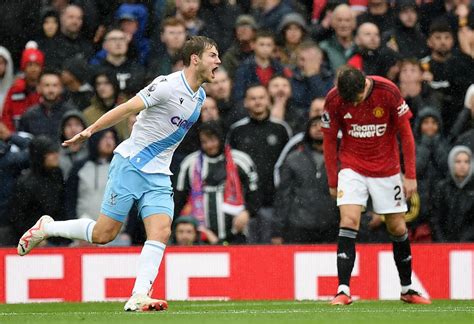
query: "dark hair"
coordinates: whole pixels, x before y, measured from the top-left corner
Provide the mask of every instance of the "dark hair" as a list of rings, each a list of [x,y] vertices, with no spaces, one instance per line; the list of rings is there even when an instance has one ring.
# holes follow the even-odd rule
[[[267,88],[263,85],[259,83],[253,83],[249,85],[245,91],[245,97],[247,96],[249,91],[254,88],[261,88],[259,87],[263,88],[268,94],[268,92]]]
[[[185,43],[182,50],[182,55],[183,63],[186,67],[190,65],[191,57],[193,54],[201,57],[204,51],[214,46],[217,50],[218,47],[215,41],[207,37],[203,36],[191,36]]]
[[[400,64],[400,68],[407,64],[414,65],[418,67],[419,67],[420,70],[423,70],[421,65],[420,61],[413,57],[409,57],[401,60]]]
[[[447,19],[443,18],[439,18],[435,20],[430,24],[429,32],[429,36],[430,36],[434,33],[438,32],[439,33],[445,33],[445,32],[449,33],[454,36],[453,34],[453,30]]]
[[[268,30],[264,29],[261,29],[257,31],[254,38],[255,42],[258,38],[271,38],[275,43],[275,37],[274,33]]]
[[[61,81],[61,75],[59,71],[54,69],[44,69],[41,74],[38,81],[41,81],[44,76],[49,75],[54,75],[58,77]]]
[[[360,94],[364,91],[365,85],[365,75],[359,70],[353,67],[349,66],[344,66],[340,68],[337,74],[337,87],[339,95],[346,101],[353,102],[357,101]]]
[[[185,30],[186,28],[186,26],[183,20],[179,19],[175,17],[169,17],[165,19],[164,19],[160,26],[160,32],[163,33],[166,27],[170,26],[173,27],[178,26],[182,26]]]
[[[209,137],[213,136],[217,137],[220,141],[222,144],[224,141],[224,135],[221,124],[217,121],[208,121],[201,124],[198,128],[198,135],[202,134]]]

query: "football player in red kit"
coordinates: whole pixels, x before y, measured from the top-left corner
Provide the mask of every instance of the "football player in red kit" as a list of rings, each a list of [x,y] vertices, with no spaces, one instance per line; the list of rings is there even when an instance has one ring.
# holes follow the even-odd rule
[[[342,67],[338,74],[336,87],[329,92],[326,98],[325,111],[322,117],[323,122],[325,162],[331,196],[335,197],[340,210],[340,227],[338,239],[337,264],[339,284],[337,294],[330,304],[337,305],[346,305],[352,303],[349,282],[355,259],[355,242],[358,232],[362,209],[366,206],[369,195],[372,199],[374,212],[385,215],[387,229],[393,239],[393,252],[401,283],[401,300],[408,303],[423,304],[431,304],[430,300],[423,297],[411,287],[411,251],[404,216],[407,209],[406,199],[416,192],[415,145],[409,121],[412,114],[396,86],[389,80],[376,76],[366,76],[356,68]],[[397,133],[400,137],[405,167],[405,177],[401,176],[399,149]],[[338,131],[342,131],[342,138],[338,148]]]

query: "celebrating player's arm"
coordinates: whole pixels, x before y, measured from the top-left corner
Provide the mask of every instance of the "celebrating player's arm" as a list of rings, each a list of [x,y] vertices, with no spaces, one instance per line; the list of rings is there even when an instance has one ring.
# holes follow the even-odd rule
[[[138,96],[134,96],[133,98],[111,110],[106,113],[102,116],[94,123],[87,128],[70,139],[65,141],[62,145],[67,146],[77,143],[81,143],[85,141],[89,138],[95,133],[101,130],[112,126],[127,118],[131,115],[138,113],[146,107],[142,99]]]

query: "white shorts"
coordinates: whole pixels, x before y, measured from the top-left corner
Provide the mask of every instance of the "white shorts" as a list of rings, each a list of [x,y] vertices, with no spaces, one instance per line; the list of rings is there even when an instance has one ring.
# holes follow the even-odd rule
[[[337,205],[360,205],[366,207],[369,194],[372,199],[373,208],[375,213],[382,214],[401,213],[407,211],[407,206],[406,199],[404,195],[401,174],[397,174],[389,177],[367,177],[359,174],[351,169],[342,169],[339,173],[338,177],[337,200]]]

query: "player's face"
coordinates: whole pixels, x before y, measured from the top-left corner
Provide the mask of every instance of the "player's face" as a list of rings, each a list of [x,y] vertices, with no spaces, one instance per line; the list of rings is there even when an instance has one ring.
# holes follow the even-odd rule
[[[176,240],[177,245],[186,246],[193,245],[193,244],[196,239],[197,234],[195,229],[193,225],[188,223],[182,223],[178,224],[175,230],[175,234]]]
[[[205,50],[202,55],[199,61],[197,69],[200,77],[203,82],[212,82],[215,78],[215,72],[219,67],[221,63],[218,52],[215,46],[213,46]]]
[[[454,173],[456,177],[464,178],[468,176],[470,169],[471,160],[468,154],[462,152],[456,155],[454,166]]]
[[[212,157],[216,156],[220,154],[221,144],[220,139],[216,136],[202,133],[199,135],[201,146],[201,148],[205,154],[211,157]]]
[[[431,117],[428,117],[424,118],[421,124],[421,133],[426,136],[431,137],[435,136],[438,133],[439,129],[439,125],[435,118]]]

